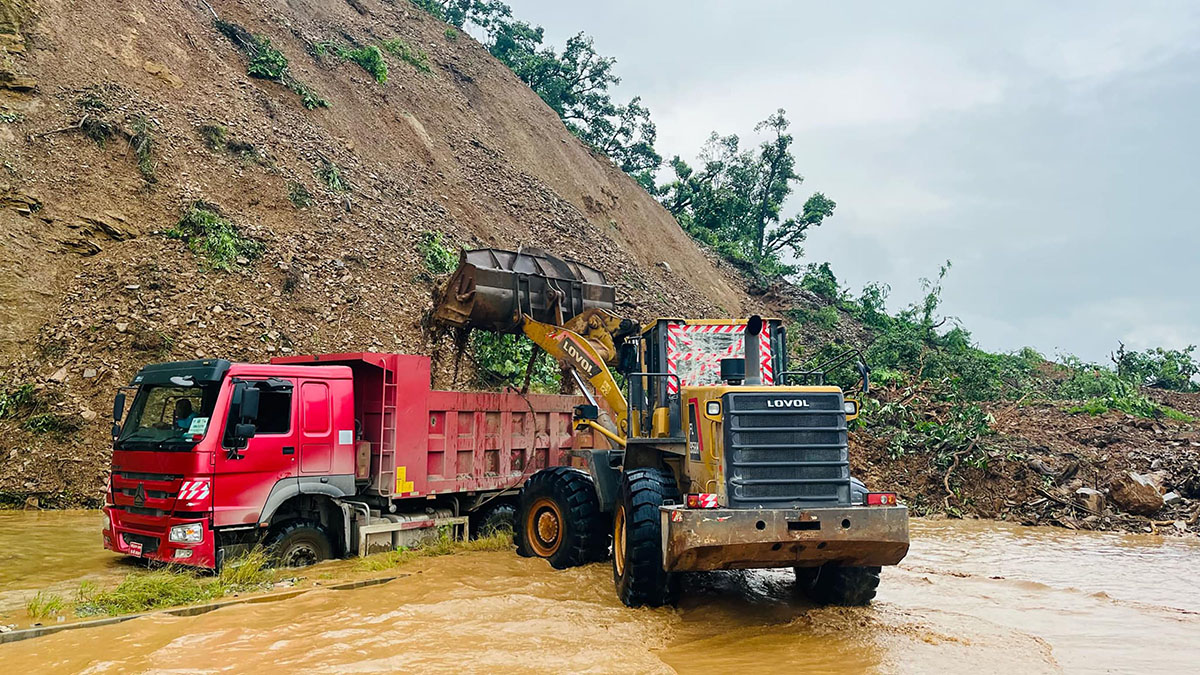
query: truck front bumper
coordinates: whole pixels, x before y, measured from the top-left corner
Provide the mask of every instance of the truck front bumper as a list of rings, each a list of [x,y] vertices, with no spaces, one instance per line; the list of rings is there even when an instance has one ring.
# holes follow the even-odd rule
[[[128,518],[123,510],[105,505],[104,509],[108,522],[102,533],[105,548],[115,552],[158,562],[208,568],[214,568],[216,564],[215,534],[209,527],[207,520],[184,519],[167,516],[150,519],[144,518]],[[173,526],[190,524],[200,522],[203,529],[203,541],[196,543],[178,543],[169,541],[170,530]]]
[[[693,571],[801,566],[806,567],[832,563],[855,566],[875,566],[894,565],[904,558],[909,548],[908,513],[905,506],[846,506],[803,509],[691,509],[675,505],[661,507],[664,568],[669,571]]]

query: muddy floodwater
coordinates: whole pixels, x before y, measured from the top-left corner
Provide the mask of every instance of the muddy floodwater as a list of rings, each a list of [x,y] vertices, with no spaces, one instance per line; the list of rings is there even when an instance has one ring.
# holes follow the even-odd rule
[[[790,570],[696,575],[685,582],[685,597],[677,609],[626,609],[614,598],[608,564],[564,571],[507,553],[474,553],[422,560],[398,569],[406,575],[384,585],[343,591],[317,590],[286,600],[229,607],[191,618],[158,616],[115,625],[75,630],[0,646],[0,660],[9,672],[397,672],[679,672],[752,674],[786,672],[1194,672],[1200,656],[1200,541],[1021,527],[982,521],[913,521],[913,550],[901,566],[885,570],[878,600],[868,608],[818,608],[794,597]],[[134,568],[100,549],[96,512],[0,513],[0,624],[37,588],[71,589],[82,579],[113,583]],[[350,568],[343,561],[306,570],[307,576],[336,576]]]

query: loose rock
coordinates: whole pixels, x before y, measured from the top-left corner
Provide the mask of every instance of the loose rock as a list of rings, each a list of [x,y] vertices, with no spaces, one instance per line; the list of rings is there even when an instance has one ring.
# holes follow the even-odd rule
[[[1110,485],[1110,495],[1113,501],[1124,511],[1137,515],[1152,515],[1163,507],[1163,498],[1155,484],[1144,476],[1131,472],[1117,475]]]

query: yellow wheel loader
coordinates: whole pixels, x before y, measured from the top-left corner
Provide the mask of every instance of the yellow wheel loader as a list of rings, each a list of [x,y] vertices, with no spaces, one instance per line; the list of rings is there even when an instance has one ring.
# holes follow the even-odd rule
[[[532,476],[519,493],[514,526],[518,553],[546,558],[559,569],[611,557],[616,590],[624,604],[659,606],[676,600],[679,572],[730,569],[794,567],[799,587],[818,603],[865,604],[875,596],[881,566],[898,564],[909,548],[907,510],[891,492],[871,492],[849,472],[847,423],[859,414],[859,401],[823,381],[826,370],[855,360],[866,392],[870,372],[855,351],[820,369],[802,372],[788,370],[786,331],[779,319],[706,319],[660,318],[644,326],[615,314],[615,290],[598,270],[535,250],[511,251],[484,249],[462,252],[459,267],[436,299],[435,320],[451,327],[523,333],[554,358],[590,402],[575,409],[576,429],[593,431],[599,447],[574,451],[573,467],[555,467]]]

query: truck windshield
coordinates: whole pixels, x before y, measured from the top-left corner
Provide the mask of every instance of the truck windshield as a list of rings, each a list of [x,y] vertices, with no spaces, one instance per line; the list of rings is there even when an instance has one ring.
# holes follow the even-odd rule
[[[117,443],[119,449],[142,450],[189,450],[205,436],[218,393],[218,388],[215,383],[206,385],[182,386],[171,384],[154,384],[144,385],[139,389]]]

